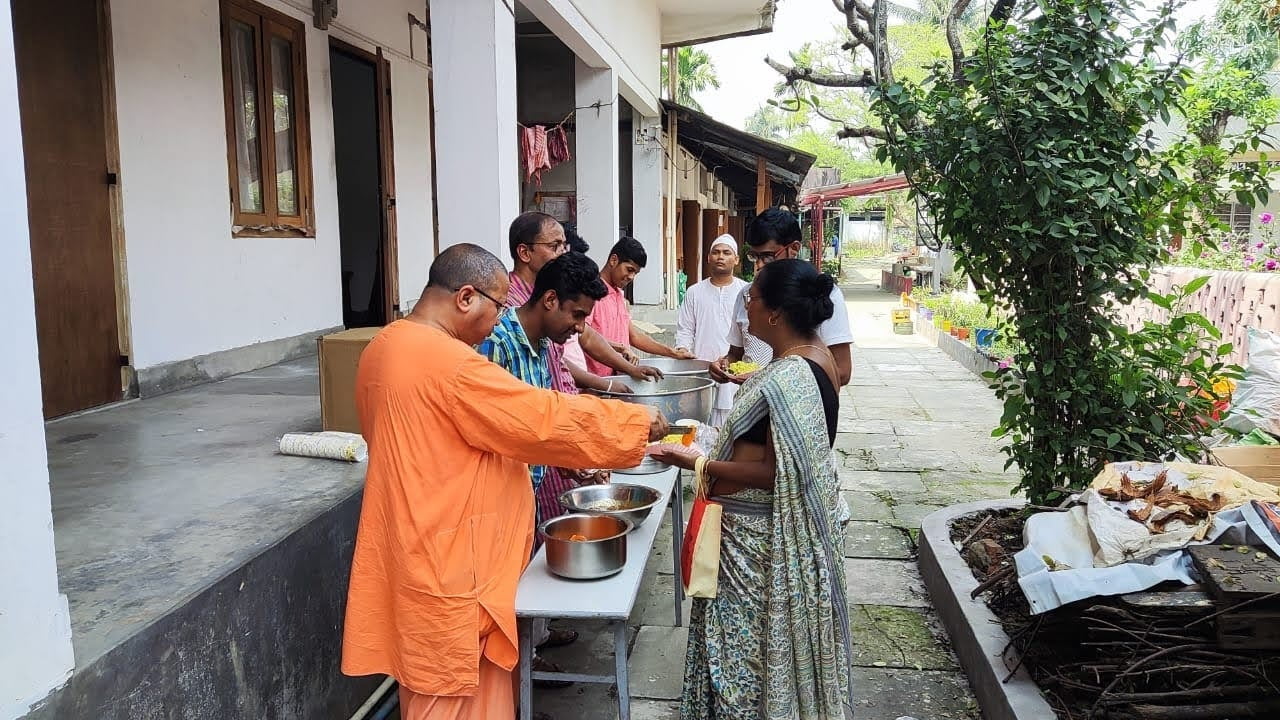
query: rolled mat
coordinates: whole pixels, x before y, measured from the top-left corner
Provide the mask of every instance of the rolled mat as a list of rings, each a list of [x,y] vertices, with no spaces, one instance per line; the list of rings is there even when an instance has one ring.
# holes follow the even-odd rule
[[[359,434],[331,431],[314,433],[288,433],[281,437],[279,445],[280,454],[339,460],[350,462],[365,462],[368,457],[368,446]]]

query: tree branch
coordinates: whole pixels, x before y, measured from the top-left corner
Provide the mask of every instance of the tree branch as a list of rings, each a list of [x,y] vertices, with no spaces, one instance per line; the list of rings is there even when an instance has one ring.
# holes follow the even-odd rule
[[[991,11],[988,20],[988,33],[992,22],[1002,25],[1006,23],[1011,16],[1018,0],[997,0]]]
[[[849,8],[844,9],[847,15],[850,7],[864,21],[870,22],[873,17],[873,11],[861,0],[849,0]]]
[[[766,57],[765,61],[769,66],[782,75],[788,84],[800,81],[810,82],[816,85],[827,87],[859,88],[874,87],[874,82],[870,70],[866,70],[860,75],[816,72],[807,67],[790,67]]]
[[[842,139],[865,138],[872,138],[880,140],[888,140],[888,135],[884,129],[867,126],[857,128],[846,126],[837,132],[837,138]]]
[[[946,38],[951,50],[954,78],[958,81],[963,78],[962,67],[965,55],[956,27],[960,16],[968,9],[971,0],[957,0],[945,18],[945,30]]]

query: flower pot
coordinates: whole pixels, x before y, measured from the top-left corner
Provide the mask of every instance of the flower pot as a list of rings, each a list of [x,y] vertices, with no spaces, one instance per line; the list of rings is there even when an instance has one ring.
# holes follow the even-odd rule
[[[974,331],[975,344],[980,348],[991,348],[996,338],[996,330],[988,328],[979,328]]]
[[[934,316],[934,311],[931,309],[926,307],[920,306],[918,308],[918,312],[921,319],[925,321],[932,321]]]
[[[950,319],[942,319],[941,322],[940,329],[945,332],[950,333],[952,325]]]
[[[969,337],[970,333],[970,328],[961,327],[956,329],[956,338],[962,341],[967,341]]]

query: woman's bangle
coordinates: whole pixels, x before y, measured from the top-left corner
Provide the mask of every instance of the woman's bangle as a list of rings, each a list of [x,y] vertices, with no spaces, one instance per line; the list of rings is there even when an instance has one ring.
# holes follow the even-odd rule
[[[696,458],[694,469],[696,483],[704,496],[709,496],[710,486],[707,470],[709,463],[709,458],[704,455]]]
[[[613,381],[611,378],[608,383],[608,385],[605,392],[611,392],[612,390]]]

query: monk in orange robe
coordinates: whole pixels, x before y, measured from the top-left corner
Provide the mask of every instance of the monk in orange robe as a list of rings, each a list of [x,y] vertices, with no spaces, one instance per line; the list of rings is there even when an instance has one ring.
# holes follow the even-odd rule
[[[529,386],[477,353],[473,346],[489,336],[506,304],[508,277],[500,260],[476,245],[457,245],[443,252],[431,266],[428,285],[410,315],[381,331],[361,354],[356,383],[356,400],[362,431],[369,445],[369,463],[350,581],[343,642],[342,671],[349,675],[388,674],[399,681],[403,720],[507,720],[514,717],[513,669],[518,661],[515,599],[518,580],[530,556],[533,539],[534,499],[527,464],[618,469],[640,464],[647,442],[665,435],[668,423],[656,410],[640,405],[558,393]]]

